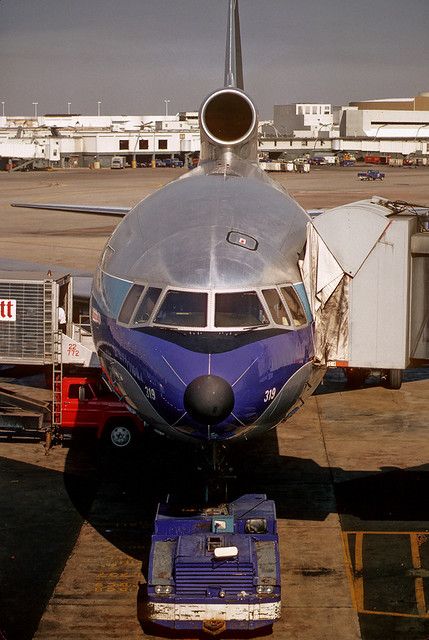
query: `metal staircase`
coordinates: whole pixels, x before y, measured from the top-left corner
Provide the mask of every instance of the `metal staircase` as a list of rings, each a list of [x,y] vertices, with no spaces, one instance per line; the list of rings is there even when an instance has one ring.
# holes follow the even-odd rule
[[[53,338],[52,343],[53,350],[52,357],[52,402],[51,423],[49,428],[46,433],[45,447],[48,451],[53,441],[57,436],[62,422],[62,389],[63,373],[62,350],[62,331],[57,329],[52,334]]]
[[[44,357],[45,362],[49,363],[53,362],[53,354],[55,338],[53,338],[53,334],[56,328],[54,326],[54,286],[56,286],[53,280],[45,280],[44,284]]]

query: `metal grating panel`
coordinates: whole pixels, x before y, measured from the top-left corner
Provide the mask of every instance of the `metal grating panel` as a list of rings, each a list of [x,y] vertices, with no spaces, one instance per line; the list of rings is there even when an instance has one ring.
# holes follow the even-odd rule
[[[259,584],[268,585],[276,584],[277,580],[277,564],[276,543],[273,541],[265,541],[261,540],[259,541],[255,541],[255,547],[257,558],[258,572]]]
[[[29,362],[36,361],[45,361],[45,334],[46,330],[45,321],[44,294],[44,282],[8,282],[0,281],[0,299],[16,300],[16,321],[10,322],[0,322],[0,360],[11,363],[19,361]]]
[[[253,568],[252,563],[248,563],[232,561],[224,561],[220,563],[214,561],[209,563],[205,562],[179,562],[176,566],[176,593],[182,595],[205,596],[208,589],[218,588],[224,590],[227,595],[235,595],[242,590],[250,592],[253,588]]]
[[[168,540],[166,541],[156,541],[154,544],[153,558],[152,579],[153,584],[162,585],[168,585],[173,584],[173,579],[172,575],[173,571],[173,556],[176,543],[174,540]]]

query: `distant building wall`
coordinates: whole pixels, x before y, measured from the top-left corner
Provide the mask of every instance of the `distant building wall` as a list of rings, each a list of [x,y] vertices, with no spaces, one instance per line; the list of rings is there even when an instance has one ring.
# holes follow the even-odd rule
[[[407,100],[389,100],[381,101],[383,100],[371,101],[372,100],[364,101],[350,102],[349,105],[356,107],[360,110],[402,110],[406,111],[410,110],[414,110],[414,99]]]
[[[401,138],[406,139],[410,138],[417,139],[429,137],[429,110],[427,111],[362,110],[344,110],[340,125],[340,137],[396,138]]]
[[[293,131],[304,128],[304,118],[303,114],[297,114],[296,109],[296,105],[274,105],[274,126],[282,135],[293,132]]]
[[[360,110],[372,110],[381,111],[385,110],[396,111],[429,111],[429,93],[422,93],[412,98],[389,99],[381,100],[368,100],[364,101],[350,102],[350,106],[356,107]]]
[[[316,131],[322,127],[328,127],[333,125],[333,110],[331,104],[319,103],[296,103],[288,105],[274,105],[274,125],[280,133],[308,130],[309,131]]]

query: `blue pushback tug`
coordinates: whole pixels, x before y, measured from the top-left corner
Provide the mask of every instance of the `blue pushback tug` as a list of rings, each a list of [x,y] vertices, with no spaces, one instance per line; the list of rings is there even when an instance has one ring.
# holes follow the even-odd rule
[[[280,587],[280,566],[275,504],[263,494],[247,494],[228,504],[197,510],[175,507],[167,502],[159,504],[150,554],[145,612],[146,621],[169,629],[186,630],[196,629],[215,635],[228,629],[249,630],[269,626],[280,617],[281,592]]]

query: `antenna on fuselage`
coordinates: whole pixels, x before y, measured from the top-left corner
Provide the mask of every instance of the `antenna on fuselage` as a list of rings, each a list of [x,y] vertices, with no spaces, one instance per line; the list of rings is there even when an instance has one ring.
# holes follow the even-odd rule
[[[242,58],[238,0],[229,0],[229,8],[227,32],[226,47],[224,87],[236,87],[244,91]]]

